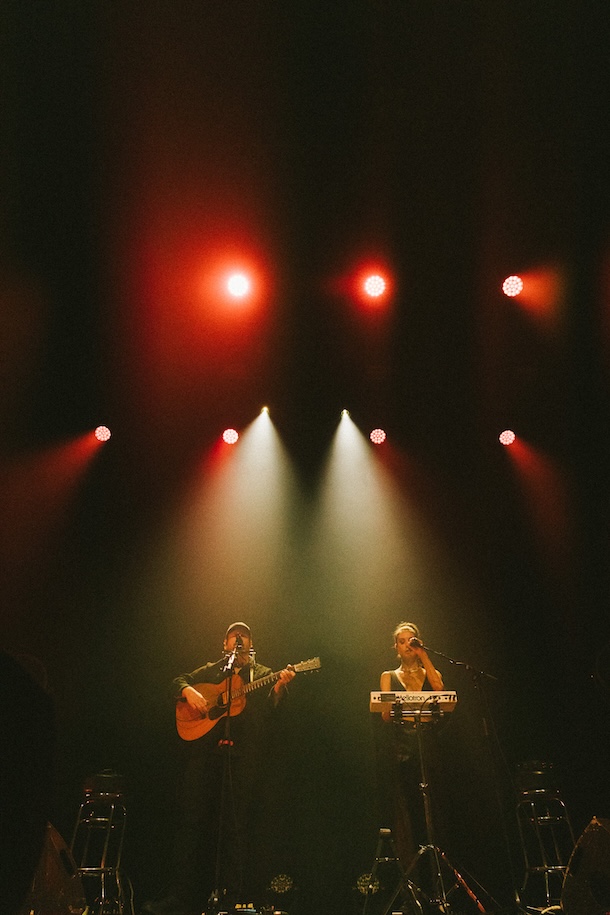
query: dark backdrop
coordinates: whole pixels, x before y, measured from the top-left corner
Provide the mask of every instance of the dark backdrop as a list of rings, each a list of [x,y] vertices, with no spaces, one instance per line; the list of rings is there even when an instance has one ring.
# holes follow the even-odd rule
[[[360,642],[336,640],[322,600],[309,613],[289,600],[269,614],[256,632],[265,664],[321,654],[324,671],[294,689],[281,738],[269,759],[278,776],[267,814],[280,841],[268,853],[279,870],[291,872],[320,912],[346,903],[357,875],[371,866],[376,830],[368,693],[392,658],[388,637],[398,619],[427,606],[425,628],[430,645],[497,676],[482,693],[466,670],[438,662],[461,701],[444,734],[450,803],[449,850],[484,883],[505,892],[503,809],[513,829],[506,774],[525,759],[553,759],[578,832],[594,814],[607,816],[608,647],[607,94],[602,74],[608,34],[604,5],[496,0],[355,0],[346,4],[292,0],[179,3],[6,3],[2,15],[1,261],[2,289],[2,441],[8,481],[23,462],[105,421],[115,434],[86,471],[65,514],[38,547],[36,500],[8,500],[3,525],[3,646],[38,657],[47,669],[59,724],[54,823],[64,836],[70,834],[85,776],[106,766],[123,771],[131,788],[126,867],[140,901],[161,889],[171,812],[175,741],[165,687],[173,675],[216,653],[234,607],[196,629],[165,646],[148,638],[160,605],[131,601],[143,559],[192,464],[228,422],[246,425],[266,402],[297,467],[307,505],[341,409],[347,406],[363,432],[380,422],[425,471],[427,483],[417,495],[436,537],[477,596],[476,606],[435,607],[433,597],[421,594],[418,606],[387,607],[375,627],[351,621]],[[177,261],[192,266],[199,253],[254,238],[276,271],[275,312],[243,362],[239,345],[219,355],[203,338],[201,355],[173,328],[184,301]],[[569,494],[564,558],[554,567],[540,553],[514,469],[496,440],[508,423],[559,467]],[[392,333],[376,343],[338,300],[332,279],[348,271],[356,253],[382,253],[397,276]],[[505,300],[498,288],[505,274],[543,265],[562,278],[553,328],[541,327]],[[483,719],[497,727],[498,742],[484,737]]]

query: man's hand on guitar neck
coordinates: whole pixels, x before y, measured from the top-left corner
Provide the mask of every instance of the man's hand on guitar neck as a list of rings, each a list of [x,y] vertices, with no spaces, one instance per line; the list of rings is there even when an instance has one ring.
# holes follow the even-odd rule
[[[182,691],[182,696],[186,701],[189,706],[198,712],[203,716],[207,713],[208,707],[208,703],[202,694],[192,686],[185,686]]]
[[[293,665],[289,665],[280,672],[279,678],[274,686],[274,691],[279,695],[281,692],[296,675]]]

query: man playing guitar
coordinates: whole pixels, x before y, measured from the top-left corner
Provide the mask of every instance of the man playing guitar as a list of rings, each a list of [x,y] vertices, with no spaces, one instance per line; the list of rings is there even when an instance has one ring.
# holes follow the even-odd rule
[[[166,897],[144,904],[143,911],[149,915],[189,915],[193,913],[227,911],[247,892],[251,894],[254,889],[248,879],[248,870],[251,866],[251,850],[248,846],[251,833],[249,810],[262,769],[259,764],[266,740],[267,726],[296,669],[291,665],[276,673],[255,660],[250,627],[241,621],[229,626],[223,639],[223,656],[173,680],[173,694],[176,704],[176,722],[184,756],[183,772],[178,789],[178,824],[171,864],[170,882]],[[271,683],[270,689],[253,690]]]
[[[204,735],[227,715],[234,716],[242,713],[246,705],[246,694],[259,686],[274,682],[271,695],[274,705],[278,702],[286,685],[295,676],[295,668],[291,665],[274,675],[270,669],[255,663],[252,648],[251,631],[245,623],[238,622],[229,627],[223,645],[225,656],[220,662],[209,663],[188,674],[178,677],[174,682],[178,704],[176,710],[178,732],[183,739],[192,740]]]

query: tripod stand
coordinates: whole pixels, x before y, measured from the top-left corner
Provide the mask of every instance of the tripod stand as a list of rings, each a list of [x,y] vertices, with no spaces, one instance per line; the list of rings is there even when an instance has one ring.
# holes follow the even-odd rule
[[[399,872],[399,882],[384,910],[383,915],[387,914],[394,906],[399,896],[404,897],[401,901],[403,910],[420,915],[424,911],[417,897],[415,885],[410,881],[405,872],[395,847],[391,831],[387,828],[380,828],[379,833],[379,838],[373,866],[371,872],[368,876],[368,881],[362,915],[367,915],[368,906],[371,896],[377,891],[378,885],[377,875],[380,864],[394,864]]]
[[[423,722],[427,720],[433,726],[439,721],[443,714],[438,705],[438,697],[433,694],[417,708],[408,708],[409,697],[407,692],[404,697],[396,697],[392,707],[391,718],[393,726],[398,727],[404,726],[407,719],[415,722],[420,772],[420,792],[422,797],[427,841],[418,851],[404,873],[388,906],[382,915],[387,915],[397,898],[408,889],[412,898],[422,898],[427,895],[417,886],[415,894],[410,876],[424,858],[429,858],[431,867],[431,891],[427,899],[428,904],[441,913],[449,915],[454,911],[451,906],[449,896],[460,887],[479,913],[487,915],[487,910],[480,899],[436,843],[430,798],[430,787],[423,741]],[[447,876],[451,874],[451,888],[447,884],[443,870],[443,865]],[[422,906],[417,902],[420,912]]]

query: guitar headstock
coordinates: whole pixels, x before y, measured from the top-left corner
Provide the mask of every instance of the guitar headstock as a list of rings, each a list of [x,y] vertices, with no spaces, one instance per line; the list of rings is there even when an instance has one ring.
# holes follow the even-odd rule
[[[303,672],[316,670],[321,668],[321,662],[319,657],[311,658],[307,660],[294,665],[294,670],[297,672]]]

